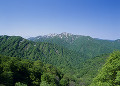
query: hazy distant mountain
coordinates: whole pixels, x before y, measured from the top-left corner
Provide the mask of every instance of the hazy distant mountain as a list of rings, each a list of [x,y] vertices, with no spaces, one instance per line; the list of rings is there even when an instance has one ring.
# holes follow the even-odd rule
[[[57,34],[53,34],[42,36],[32,37],[28,39],[36,42],[46,42],[55,44],[66,47],[67,49],[75,51],[83,54],[83,56],[89,58],[87,57],[92,57],[106,53],[110,53],[114,51],[115,50],[120,50],[120,40],[114,40],[116,41],[110,40],[106,40],[93,38],[89,36],[75,35],[69,33],[63,32],[65,33]]]
[[[51,40],[54,39],[55,41],[55,37],[57,39],[61,39],[62,40],[63,39],[67,42],[71,42],[75,40],[76,39],[82,35],[74,35],[70,33],[62,32],[64,33],[59,34],[53,33],[55,34],[50,34],[42,36],[32,37],[27,39],[34,41],[48,41],[49,42],[48,38],[49,39]]]

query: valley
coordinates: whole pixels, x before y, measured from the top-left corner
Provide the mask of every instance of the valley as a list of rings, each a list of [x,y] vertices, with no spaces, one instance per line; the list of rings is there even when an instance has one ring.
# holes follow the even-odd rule
[[[6,81],[5,81],[4,82],[2,78],[0,78],[0,84],[4,84],[7,86],[11,86],[14,84],[24,84],[30,86],[81,86],[89,86],[92,82],[92,81],[97,75],[101,69],[112,52],[120,50],[120,44],[119,40],[100,40],[89,36],[75,35],[68,33],[63,33],[59,34],[53,34],[42,36],[33,37],[26,39],[23,38],[19,36],[8,36],[6,35],[0,36],[0,53],[1,57],[0,61],[1,63],[0,67],[1,71],[0,73],[0,77],[3,77]],[[25,78],[29,77],[28,81],[26,81],[21,77],[19,80],[17,75],[17,77],[11,77],[15,74],[19,75],[20,71],[17,71],[21,69],[21,72],[28,71],[28,75]],[[29,71],[33,68],[39,67],[39,63],[35,63],[38,61],[39,62],[40,61],[43,65],[41,66],[42,70],[36,70],[32,76],[33,77],[34,76],[34,80],[33,78],[32,79],[30,74],[34,72]],[[10,76],[13,83],[9,82],[9,77],[7,78],[3,75],[6,74],[10,74],[8,73],[13,74]],[[18,60],[19,63],[20,61],[21,65],[22,66],[16,66]],[[11,67],[15,67],[19,69],[17,70],[16,70]],[[34,74],[41,74],[39,77]],[[27,70],[22,70],[23,67]],[[59,76],[59,79],[54,78]],[[48,68],[54,68],[50,69],[50,73]],[[46,79],[45,76],[50,78]],[[58,73],[54,71],[59,71],[59,73]],[[35,64],[37,65],[33,66],[32,65],[34,64]],[[6,65],[8,69],[5,68]],[[43,75],[45,77],[42,79]],[[9,62],[8,58],[9,59],[11,60]],[[7,65],[11,65],[12,66],[7,66]],[[22,61],[25,63],[21,63]],[[27,66],[23,65],[28,65],[28,68]],[[16,78],[17,80],[13,79]],[[42,72],[39,71],[44,71]],[[25,75],[20,75],[23,76]],[[12,84],[10,85],[7,84]]]

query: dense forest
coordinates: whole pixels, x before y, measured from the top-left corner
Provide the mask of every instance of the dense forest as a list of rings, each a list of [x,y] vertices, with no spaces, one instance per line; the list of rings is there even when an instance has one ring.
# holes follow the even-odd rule
[[[27,59],[23,59],[16,57],[9,57],[0,55],[0,82],[2,86],[3,84],[7,86],[28,86],[26,85],[31,86],[67,86],[69,83],[70,82],[68,78],[65,76],[57,69],[51,65],[49,64],[45,64],[40,61],[41,60],[32,61]]]
[[[120,52],[118,51],[114,52],[113,52],[107,60],[105,64],[104,64],[102,68],[99,72],[98,75],[94,78],[92,83],[91,86],[120,86]]]
[[[43,41],[43,37],[35,38],[31,38],[28,40],[23,38],[19,36],[9,36],[3,35],[5,36],[0,36],[0,55],[0,71],[1,69],[0,76],[0,84],[8,86],[14,86],[12,85],[19,86],[87,86],[91,84],[91,86],[97,86],[95,85],[99,83],[103,83],[101,82],[98,76],[101,76],[102,72],[106,72],[107,71],[103,71],[99,73],[99,70],[104,69],[102,68],[107,69],[103,67],[104,63],[106,66],[107,62],[109,62],[108,58],[117,58],[113,55],[118,55],[118,60],[119,58],[119,53],[114,54],[110,55],[114,50],[119,50],[120,48],[120,44],[119,40],[114,41],[106,40],[102,40],[94,39],[90,37],[86,36],[79,36],[75,35],[67,34],[66,35],[62,33],[61,35],[45,37]],[[103,86],[104,85],[100,84],[99,86]],[[33,40],[34,41],[29,41],[29,40]],[[112,86],[110,85],[105,85],[108,86]],[[117,64],[118,62],[114,63]],[[92,81],[93,78],[93,83]]]
[[[65,49],[65,48],[58,46],[54,44],[46,43],[42,42],[40,43],[32,42],[22,38],[23,37],[15,36],[1,36],[0,39],[0,54],[8,56],[25,58],[33,60],[40,60],[46,63],[52,64],[58,66],[62,68],[66,67],[70,67],[74,66],[78,67],[80,62],[84,60],[84,59],[81,58],[80,54],[77,53],[73,51]]]
[[[29,40],[37,42],[46,42],[59,45],[65,47],[70,50],[75,51],[79,53],[81,53],[82,57],[87,58],[92,58],[100,55],[106,53],[104,54],[108,53],[112,53],[115,50],[120,50],[120,42],[119,38],[118,40],[105,40],[94,38],[93,38],[89,36],[76,35],[64,32],[64,33],[54,35],[54,34],[42,36],[33,37],[29,38]]]

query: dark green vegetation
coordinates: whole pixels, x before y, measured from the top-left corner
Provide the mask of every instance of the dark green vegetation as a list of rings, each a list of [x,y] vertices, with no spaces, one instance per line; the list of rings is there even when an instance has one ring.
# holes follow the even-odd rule
[[[102,69],[99,73],[94,79],[92,84],[90,85],[93,86],[120,86],[120,53],[118,50],[117,52],[113,52],[107,60],[105,64],[103,65]]]
[[[70,77],[72,80],[71,84],[75,84],[73,83],[77,82],[77,79],[72,76],[72,78],[71,76],[71,72],[74,75],[76,71],[80,64],[83,60],[78,53],[68,50],[62,47],[58,46],[54,44],[46,43],[42,42],[40,43],[32,42],[22,38],[23,37],[15,36],[1,36],[0,39],[0,54],[5,55],[11,57],[19,57],[25,59],[33,60],[33,61],[37,60],[41,60],[42,62],[52,64],[59,68],[60,69],[65,73],[67,74],[64,76],[70,76]]]
[[[22,60],[23,64],[26,63],[25,65],[29,65],[30,64],[29,61],[33,65],[27,68],[33,68],[34,61],[35,62],[39,60],[42,61],[43,66],[39,66],[43,69],[41,75],[40,77],[39,75],[39,79],[37,82],[37,77],[34,77],[34,79],[32,82],[31,79],[30,79],[27,81],[22,80],[18,81],[15,81],[12,79],[16,85],[17,86],[24,85],[33,86],[34,86],[33,82],[38,83],[38,84],[35,85],[46,86],[50,86],[47,84],[50,84],[54,86],[53,83],[56,86],[56,82],[57,84],[57,86],[61,85],[62,86],[87,86],[91,83],[93,78],[97,75],[99,69],[100,70],[101,69],[103,64],[105,63],[106,59],[112,51],[120,49],[120,44],[119,40],[113,41],[106,40],[102,40],[94,39],[90,37],[67,34],[63,33],[65,34],[58,35],[56,36],[42,37],[38,39],[42,39],[42,41],[35,40],[39,38],[33,38],[34,41],[30,41],[18,36],[0,36],[0,54],[2,55],[9,56],[10,59],[13,59],[10,57],[15,57],[20,59],[18,62]],[[52,74],[52,69],[50,73],[46,73],[46,71],[44,71],[44,65],[45,66],[49,64],[51,64],[55,66],[55,67],[54,67],[50,65],[50,66],[53,70],[56,67],[57,67],[56,71],[58,71],[60,75],[59,77],[57,74]],[[48,75],[45,75],[45,76],[50,77],[50,80],[53,80],[53,81],[51,81],[41,80],[42,76],[43,74],[44,76],[44,72]],[[54,81],[58,79],[52,76],[58,76],[59,78],[58,82]],[[28,70],[27,70],[30,74],[32,72]],[[30,80],[30,85],[27,82]],[[58,70],[58,69],[61,71],[60,73]],[[8,74],[9,75],[13,76],[14,75]],[[9,63],[8,61],[6,64]],[[11,67],[10,70],[12,70]],[[31,75],[27,74],[29,75],[28,77]],[[54,80],[52,79],[53,78],[54,78]]]
[[[64,69],[68,67],[68,68],[73,67],[79,67],[79,63],[83,60],[80,56],[79,53],[74,52],[70,50],[68,50],[62,47],[58,46],[54,44],[47,43],[41,42],[40,43],[32,42],[22,38],[23,37],[15,36],[0,36],[0,54],[12,57],[18,57],[25,58],[33,60],[40,60],[46,63],[52,64]]]
[[[97,75],[98,71],[99,70],[103,67],[101,66],[104,65],[108,56],[110,55],[107,54],[106,54],[92,58],[89,59],[82,63],[84,64],[80,65],[83,67],[79,68],[77,75],[77,78],[81,78],[85,84],[85,86],[87,86],[91,83],[93,78]]]
[[[51,65],[49,64],[44,64],[40,61],[39,60],[33,61],[25,59],[23,59],[15,57],[9,57],[0,55],[0,84],[2,84],[8,86],[67,86],[70,81],[68,81],[69,79],[63,75],[60,71]]]
[[[70,50],[75,51],[81,54],[82,57],[87,58],[92,58],[100,55],[106,53],[104,54],[108,53],[112,53],[115,50],[120,50],[120,40],[113,41],[109,40],[103,40],[92,38],[89,36],[74,35],[69,33],[60,33],[62,34],[52,35],[52,34],[48,36],[41,36],[30,38],[28,39],[36,42],[47,42],[55,44],[66,47],[66,48]]]

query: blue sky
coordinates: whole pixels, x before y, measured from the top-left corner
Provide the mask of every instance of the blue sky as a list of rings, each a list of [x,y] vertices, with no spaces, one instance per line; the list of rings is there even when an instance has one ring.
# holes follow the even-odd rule
[[[24,37],[29,37],[41,35],[45,35],[51,33],[59,33],[66,32],[74,34],[84,35],[94,37],[94,38],[111,39],[111,40],[120,39],[120,0],[0,0],[0,35],[18,35]]]

